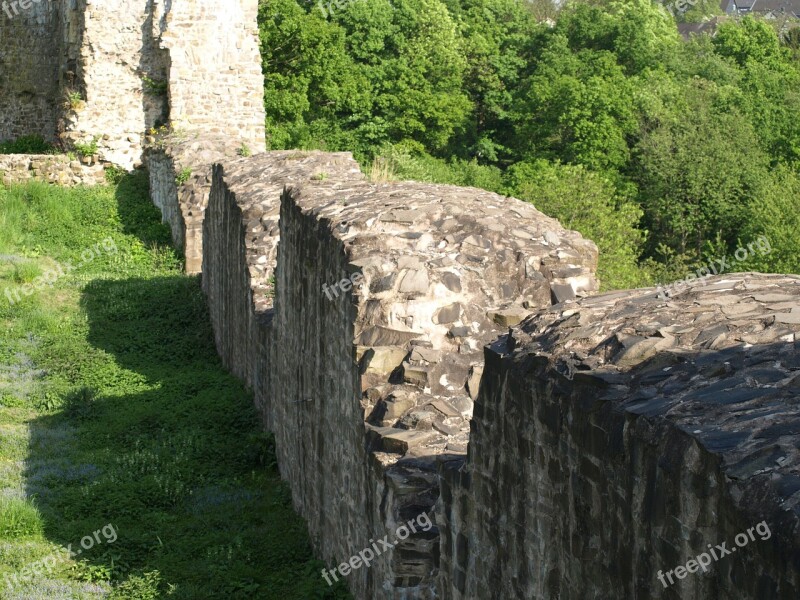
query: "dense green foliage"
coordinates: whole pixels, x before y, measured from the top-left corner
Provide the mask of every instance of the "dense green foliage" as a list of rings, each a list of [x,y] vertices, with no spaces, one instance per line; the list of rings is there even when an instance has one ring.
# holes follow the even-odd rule
[[[0,142],[0,154],[51,154],[56,152],[55,146],[47,142],[39,135],[31,135],[29,136],[23,136],[11,141]]]
[[[399,177],[477,186],[518,196],[595,240],[602,251],[600,272],[606,288],[646,284],[685,273],[692,263],[729,253],[757,235],[771,236],[773,252],[758,259],[759,269],[800,272],[800,244],[793,228],[800,220],[800,204],[796,200],[800,159],[800,35],[793,33],[778,35],[771,24],[751,18],[724,21],[715,37],[702,36],[685,42],[678,34],[675,18],[665,7],[647,0],[575,1],[559,13],[545,0],[359,0],[313,4],[310,0],[260,0],[260,19],[270,146],[350,150],[381,179]],[[695,22],[719,11],[716,2],[695,2],[678,19]]]
[[[0,189],[0,595],[5,600],[104,598],[116,600],[239,598],[296,599],[349,597],[341,585],[330,589],[320,576],[322,564],[313,560],[304,522],[293,513],[288,490],[277,474],[272,440],[262,433],[252,398],[219,362],[198,278],[184,276],[158,212],[149,201],[146,175],[134,174],[113,187],[70,190],[39,184]],[[90,550],[82,550],[82,538],[110,524],[117,534],[112,544],[106,536]],[[58,559],[54,567],[8,586],[5,576],[20,576],[53,556]],[[75,266],[48,286],[38,279],[57,265]],[[41,289],[31,288],[17,301],[16,290],[32,282]],[[83,553],[69,558],[63,550],[69,545]]]

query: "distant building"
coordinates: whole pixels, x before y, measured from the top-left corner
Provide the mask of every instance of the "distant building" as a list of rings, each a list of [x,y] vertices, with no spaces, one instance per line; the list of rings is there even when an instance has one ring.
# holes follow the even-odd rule
[[[678,23],[678,30],[682,37],[687,40],[693,35],[714,35],[719,25],[724,18],[715,17],[701,23]]]
[[[791,17],[800,18],[800,0],[723,0],[722,7],[726,14],[731,15],[741,15],[754,14],[770,18],[774,18]]]

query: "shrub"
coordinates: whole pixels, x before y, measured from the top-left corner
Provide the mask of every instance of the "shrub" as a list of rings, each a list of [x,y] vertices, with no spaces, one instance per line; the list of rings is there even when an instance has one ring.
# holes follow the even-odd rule
[[[399,144],[385,147],[380,155],[374,160],[370,175],[374,179],[384,177],[395,177],[401,180],[407,180],[475,187],[498,192],[502,186],[502,176],[499,168],[480,164],[475,160],[469,161],[461,159],[453,159],[449,161],[428,155],[412,144]]]
[[[108,183],[112,185],[117,185],[125,178],[128,173],[127,171],[119,167],[114,166],[110,166],[105,169],[105,178]]]
[[[145,75],[142,79],[144,90],[149,93],[155,95],[165,95],[168,90],[168,82],[161,80],[155,80]]]
[[[98,151],[98,142],[100,138],[99,136],[94,136],[90,141],[80,142],[76,142],[73,144],[75,149],[80,156],[85,157],[95,156]]]
[[[188,181],[192,174],[192,170],[189,168],[184,168],[176,177],[176,185],[180,186],[184,184]]]
[[[140,576],[131,576],[114,590],[110,596],[110,600],[156,600],[161,597],[159,590],[161,579],[161,574],[157,571],[145,572]]]
[[[83,97],[81,93],[77,91],[66,90],[64,94],[64,104],[66,108],[73,110],[77,110],[84,105],[84,101]]]
[[[45,141],[43,137],[39,135],[29,135],[20,137],[13,141],[8,141],[0,143],[0,154],[52,154],[56,152],[56,148],[51,144]]]

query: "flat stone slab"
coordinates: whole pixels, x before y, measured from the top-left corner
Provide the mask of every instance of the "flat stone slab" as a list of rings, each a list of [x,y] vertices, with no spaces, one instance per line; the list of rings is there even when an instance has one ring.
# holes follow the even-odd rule
[[[390,433],[383,436],[383,449],[388,452],[404,454],[411,449],[425,444],[439,437],[436,432],[427,431],[405,430],[395,430],[396,432]]]

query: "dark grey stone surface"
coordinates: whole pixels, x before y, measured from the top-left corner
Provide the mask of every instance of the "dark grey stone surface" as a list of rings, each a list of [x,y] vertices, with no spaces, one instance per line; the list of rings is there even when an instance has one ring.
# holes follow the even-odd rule
[[[660,300],[653,289],[601,295],[543,310],[489,348],[481,395],[476,400],[469,455],[462,471],[445,471],[448,493],[440,498],[439,509],[450,521],[443,527],[442,591],[445,598],[800,598],[800,454],[797,383],[800,378],[800,328],[779,315],[793,315],[800,300],[800,278],[744,274],[713,278],[706,285],[696,284],[672,299]],[[666,588],[657,577],[720,543],[735,547],[735,537],[765,521],[772,535],[764,541],[761,536],[710,566],[708,573],[689,574]]]

